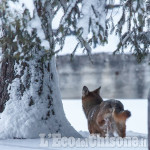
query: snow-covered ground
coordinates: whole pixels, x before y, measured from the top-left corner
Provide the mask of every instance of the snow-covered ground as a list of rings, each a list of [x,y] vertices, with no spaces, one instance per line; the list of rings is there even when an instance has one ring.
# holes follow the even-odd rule
[[[147,130],[147,100],[121,100],[125,107],[125,109],[129,109],[131,111],[132,115],[127,122],[127,136],[134,137],[146,138]],[[81,100],[63,100],[63,104],[67,119],[70,121],[71,125],[85,137],[89,135],[87,131],[87,125],[86,121],[82,108]],[[64,150],[72,149],[69,147],[59,147],[57,148],[52,146],[53,141],[51,140],[47,140],[49,144],[45,147],[40,147],[41,141],[40,139],[10,139],[8,140],[0,140],[0,150],[47,150],[62,149],[60,150],[66,149]],[[118,149],[125,150],[135,150],[133,149],[140,150],[147,150],[147,148],[146,143],[143,147],[138,146],[134,147],[133,146],[129,147],[118,147],[118,143],[116,148],[116,146],[111,147],[109,146],[104,148],[104,147],[101,149],[107,150],[115,149],[116,150],[120,150]],[[83,149],[82,147],[78,147],[74,146],[73,149],[79,149],[77,150]],[[92,147],[88,146],[90,147],[86,147],[87,150],[93,149]],[[102,148],[98,147],[93,148],[96,150],[98,150]]]
[[[143,99],[144,100],[134,100],[130,99],[128,100],[122,100],[120,101],[124,104],[124,108],[130,110],[131,112],[131,116],[127,121],[127,131],[132,131],[140,133],[147,133],[147,100]],[[84,114],[82,110],[82,105],[81,100],[63,100],[63,104],[66,115],[68,119],[77,131],[81,131],[80,130],[84,131],[88,131],[87,126],[87,122]]]
[[[15,139],[17,140],[10,140],[0,141],[0,149],[3,150],[70,150],[68,149],[81,150],[85,149],[88,150],[149,150],[145,147],[130,147],[132,148],[126,147],[128,148],[120,147],[96,147],[92,148],[94,147],[88,147],[84,148],[80,147],[82,148],[76,147],[67,147],[57,148],[51,147],[52,141],[49,141],[49,146],[47,147],[40,147],[40,140],[38,139],[33,139],[21,140]]]

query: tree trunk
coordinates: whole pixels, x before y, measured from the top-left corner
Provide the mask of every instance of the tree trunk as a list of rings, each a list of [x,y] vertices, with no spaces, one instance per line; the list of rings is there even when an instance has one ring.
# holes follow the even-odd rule
[[[81,137],[79,133],[73,129],[66,118],[63,109],[60,93],[56,68],[54,52],[55,48],[55,44],[52,26],[52,21],[55,14],[52,5],[51,1],[47,0],[40,0],[38,1],[34,0],[35,9],[34,9],[32,18],[27,10],[25,9],[21,16],[14,18],[11,16],[17,16],[17,14],[8,16],[12,9],[8,7],[4,9],[3,14],[1,17],[5,36],[2,39],[2,52],[5,57],[3,58],[2,63],[0,78],[0,112],[2,112],[0,122],[0,138],[38,138],[40,133],[46,133],[44,134],[55,133],[60,133],[64,136],[68,136]],[[10,2],[16,2],[15,0]]]
[[[4,58],[1,65],[0,78],[0,113],[3,112],[5,105],[6,101],[9,100],[9,96],[7,90],[8,84],[11,83],[14,78],[14,69],[13,71],[14,62],[12,58]]]
[[[4,59],[2,69],[5,68],[4,71],[2,70],[0,79],[1,79],[3,86],[0,91],[4,91],[3,96],[1,96],[1,111],[5,106],[5,108],[1,115],[0,124],[1,124],[0,131],[0,138],[35,138],[39,137],[39,133],[43,133],[47,134],[52,133],[60,133],[64,136],[68,136],[81,137],[71,126],[67,120],[64,113],[61,100],[60,92],[58,86],[58,79],[56,71],[55,58],[54,56],[49,60],[44,61],[38,57],[33,60],[27,61],[19,61],[18,63],[16,60],[13,68],[13,63],[8,59]]]

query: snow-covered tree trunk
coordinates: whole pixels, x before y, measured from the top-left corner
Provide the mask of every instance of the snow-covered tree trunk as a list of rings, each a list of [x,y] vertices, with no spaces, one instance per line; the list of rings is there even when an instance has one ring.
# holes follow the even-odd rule
[[[9,58],[4,58],[2,62],[1,62],[0,77],[0,112],[3,112],[5,105],[6,101],[9,99],[9,95],[7,91],[7,86],[8,88],[9,83],[11,83],[14,78],[14,68],[13,70],[14,63],[13,59]]]
[[[9,98],[7,102],[4,110],[1,116],[0,123],[1,124],[0,131],[0,138],[37,138],[40,133],[55,133],[60,132],[62,135],[71,136],[71,135],[76,137],[80,135],[73,129],[65,117],[62,105],[59,88],[58,87],[58,79],[56,71],[55,60],[54,56],[51,59],[44,62],[39,58],[32,60],[28,62],[15,62],[14,71],[15,78],[13,79],[11,84],[9,84],[8,89]]]
[[[61,99],[60,92],[58,85],[58,78],[56,70],[56,63],[54,54],[54,50],[55,46],[53,33],[52,28],[52,24],[53,10],[50,1],[45,0],[34,1],[35,8],[32,20],[28,15],[25,9],[22,15],[24,15],[23,20],[18,20],[14,23],[10,24],[10,20],[6,21],[8,17],[4,19],[5,35],[5,40],[11,43],[3,43],[3,47],[2,51],[3,55],[2,63],[1,72],[0,76],[1,86],[0,90],[1,94],[0,99],[0,107],[2,112],[0,122],[0,138],[35,138],[39,137],[39,133],[43,133],[47,134],[52,133],[60,133],[64,136],[68,136],[81,137],[79,133],[72,127],[66,118],[64,112]],[[16,2],[15,5],[21,5]],[[10,0],[11,4],[14,3]],[[7,52],[7,55],[4,53]]]

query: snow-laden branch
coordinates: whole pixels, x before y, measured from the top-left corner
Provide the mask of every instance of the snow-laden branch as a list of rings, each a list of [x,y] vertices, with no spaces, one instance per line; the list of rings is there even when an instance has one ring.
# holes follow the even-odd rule
[[[68,4],[68,7],[67,6],[63,4],[63,7],[65,7],[64,10],[65,12],[64,16],[62,18],[60,25],[63,25],[70,14],[72,10],[74,8],[78,0],[70,1],[70,3]],[[67,8],[66,7],[67,7]]]
[[[106,19],[106,15],[105,8],[106,2],[102,0],[83,0],[82,4],[82,8],[81,12],[82,16],[79,20],[78,25],[79,30],[81,27],[83,30],[82,36],[84,39],[88,39],[88,35],[91,30],[95,35],[96,36],[98,36],[100,32],[102,26],[103,29],[102,29],[104,32],[106,24],[105,23]]]

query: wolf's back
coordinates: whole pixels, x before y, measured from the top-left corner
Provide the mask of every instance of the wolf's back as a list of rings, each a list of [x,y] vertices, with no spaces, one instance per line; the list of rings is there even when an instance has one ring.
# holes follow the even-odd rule
[[[123,104],[119,101],[117,100],[111,99],[109,100],[103,101],[100,106],[101,106],[101,110],[104,111],[108,109],[112,110],[110,111],[112,112],[115,108],[116,112],[119,112],[124,110],[124,108]]]
[[[131,116],[131,112],[127,110],[124,110],[124,106],[123,105],[120,101],[112,99],[110,100],[104,101],[102,105],[101,106],[103,107],[100,107],[104,110],[108,110],[109,108],[110,112],[111,114],[112,112],[112,115],[115,121],[118,122],[127,121],[125,120]]]

